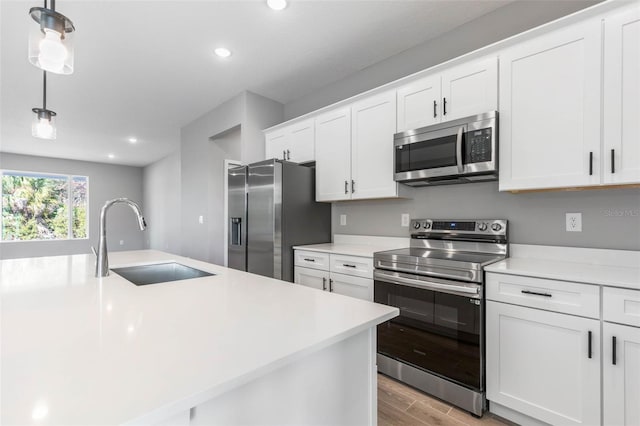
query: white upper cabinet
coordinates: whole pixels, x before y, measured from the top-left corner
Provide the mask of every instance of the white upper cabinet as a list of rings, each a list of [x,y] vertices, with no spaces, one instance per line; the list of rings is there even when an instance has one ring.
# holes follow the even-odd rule
[[[426,126],[440,122],[440,114],[439,109],[441,98],[441,80],[440,75],[426,77],[404,86],[397,90],[397,132],[401,132]]]
[[[314,161],[314,146],[315,144],[314,119],[307,119],[273,131],[265,133],[265,145],[266,158],[276,158],[301,163]]]
[[[401,132],[467,116],[478,114],[498,109],[498,66],[496,57],[469,62],[446,70],[441,74],[437,74],[425,77],[401,87],[397,91],[397,132]]]
[[[446,70],[442,76],[442,121],[452,120],[498,109],[498,65],[496,56],[478,61],[471,62]]]
[[[394,180],[393,157],[393,138],[396,127],[395,115],[396,111],[396,100],[395,91],[391,91],[354,103],[351,108],[352,114],[351,168],[351,199],[359,199],[388,197],[397,195],[397,184]]]
[[[540,36],[512,47],[502,53],[500,59],[500,190],[509,190],[583,186],[600,183],[600,115],[601,39],[600,20],[595,19]]]
[[[315,121],[315,128],[316,186],[316,201],[331,201],[346,200],[351,198],[351,108],[342,108],[318,116]]]
[[[636,7],[625,10],[605,19],[604,48],[604,104],[603,181],[606,184],[640,183],[640,8]]]

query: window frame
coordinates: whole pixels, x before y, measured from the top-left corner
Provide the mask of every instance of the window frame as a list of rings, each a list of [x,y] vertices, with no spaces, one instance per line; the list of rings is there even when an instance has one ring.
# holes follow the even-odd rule
[[[5,175],[5,173],[14,175],[23,176],[33,175],[32,177],[39,175],[52,178],[66,178],[68,187],[66,200],[66,204],[68,212],[67,220],[68,224],[68,229],[67,238],[63,239],[59,238],[47,239],[13,240],[3,240],[4,219],[0,215],[0,244],[9,243],[47,242],[81,241],[90,239],[90,217],[89,213],[90,207],[90,193],[89,189],[90,177],[85,175],[44,172],[40,171],[30,171],[10,169],[0,169],[0,181]],[[85,223],[86,221],[85,237],[78,238],[73,236],[73,219],[72,196],[73,198],[72,182],[75,177],[85,178],[87,183],[86,190],[86,212]],[[3,192],[0,185],[0,207],[1,207]]]

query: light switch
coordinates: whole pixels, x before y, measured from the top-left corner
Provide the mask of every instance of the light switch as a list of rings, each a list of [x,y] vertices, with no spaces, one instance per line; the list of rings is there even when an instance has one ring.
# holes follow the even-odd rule
[[[346,214],[341,214],[340,217],[340,225],[342,226],[346,226],[347,217]]]
[[[119,245],[124,245],[124,240],[120,240],[119,243]]]
[[[408,227],[410,222],[410,215],[408,214],[401,214],[401,226],[404,227]]]
[[[198,218],[198,222],[199,224],[203,224],[204,223],[204,219],[203,215],[200,215]]]

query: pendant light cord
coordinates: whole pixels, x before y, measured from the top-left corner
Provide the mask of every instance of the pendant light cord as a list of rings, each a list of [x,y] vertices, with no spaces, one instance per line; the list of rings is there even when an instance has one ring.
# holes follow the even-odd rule
[[[47,78],[47,72],[45,71],[43,71],[43,109],[46,110],[46,96]]]

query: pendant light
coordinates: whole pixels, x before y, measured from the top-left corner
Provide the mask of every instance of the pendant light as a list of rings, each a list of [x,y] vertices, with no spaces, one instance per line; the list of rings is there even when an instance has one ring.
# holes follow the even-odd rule
[[[52,140],[56,139],[56,131],[55,122],[56,112],[46,109],[46,94],[47,72],[43,71],[43,108],[33,108],[32,110],[34,114],[32,125],[32,135],[39,138]]]
[[[46,71],[58,74],[73,74],[74,58],[73,39],[74,25],[67,17],[55,10],[55,0],[50,0],[51,8],[48,8],[47,0],[44,0],[44,7],[34,7],[28,12],[35,22],[31,27],[29,37],[29,60],[33,65]]]

